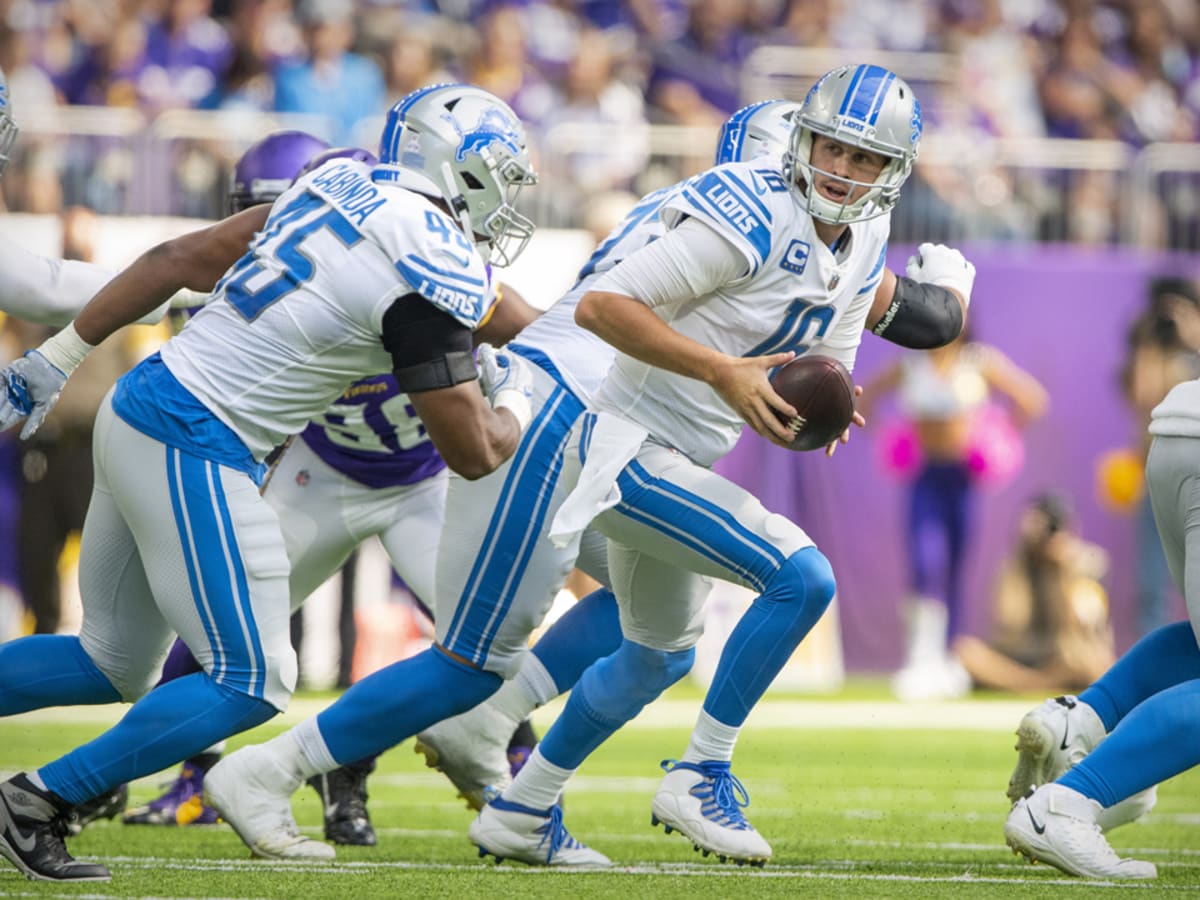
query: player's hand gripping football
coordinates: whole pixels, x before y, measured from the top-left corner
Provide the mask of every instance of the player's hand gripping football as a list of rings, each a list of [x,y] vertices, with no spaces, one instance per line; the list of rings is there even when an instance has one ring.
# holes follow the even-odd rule
[[[919,244],[917,255],[909,257],[906,267],[906,275],[915,281],[930,284],[934,284],[953,290],[960,295],[965,305],[969,306],[976,270],[973,264],[966,260],[961,252],[942,244],[927,243]]]
[[[37,350],[32,349],[0,371],[4,395],[0,399],[0,430],[6,430],[24,418],[28,419],[20,433],[21,440],[26,440],[36,432],[59,397],[62,389],[67,380],[67,374],[53,365]]]
[[[787,448],[795,436],[786,423],[797,415],[795,408],[784,400],[771,386],[768,376],[770,371],[791,361],[796,355],[791,351],[756,357],[726,357],[722,365],[713,371],[712,386],[718,393],[754,431],[779,446]]]
[[[833,456],[839,444],[845,444],[849,442],[850,438],[850,430],[848,427],[842,434],[837,441],[832,442],[826,446],[825,454],[828,458]],[[866,421],[861,413],[855,411],[852,420],[853,425],[859,427],[865,427]],[[856,398],[863,395],[863,386],[855,384],[855,394]]]

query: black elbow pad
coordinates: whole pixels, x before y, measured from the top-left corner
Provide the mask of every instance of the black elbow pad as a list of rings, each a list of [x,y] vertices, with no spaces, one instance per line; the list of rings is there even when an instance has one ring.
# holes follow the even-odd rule
[[[962,306],[956,295],[946,288],[937,285],[914,281],[907,277],[898,277],[892,302],[872,332],[898,345],[913,349],[933,349],[950,343],[961,333],[964,322]]]
[[[446,388],[478,378],[472,352],[472,331],[449,314],[435,307],[418,294],[413,293],[400,298],[385,312],[383,320],[383,344],[393,358],[394,374],[401,390],[410,393]]]

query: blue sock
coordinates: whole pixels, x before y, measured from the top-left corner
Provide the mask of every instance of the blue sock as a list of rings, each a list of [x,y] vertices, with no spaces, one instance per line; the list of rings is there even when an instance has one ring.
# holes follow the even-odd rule
[[[554,680],[560,693],[571,689],[588,666],[615,651],[620,646],[622,638],[616,601],[612,591],[602,587],[581,599],[547,630],[531,650]]]
[[[52,706],[85,705],[119,702],[122,697],[85,652],[77,637],[65,635],[34,635],[0,644],[0,717]]]
[[[585,671],[572,691],[565,708],[540,743],[541,754],[551,763],[565,769],[576,769],[592,751],[624,724],[632,719],[650,702],[690,670],[694,657],[694,650],[662,651],[652,649],[625,639],[617,651],[595,663]]]
[[[268,703],[214,683],[208,675],[198,672],[153,689],[134,705],[122,719],[104,734],[40,769],[39,774],[48,788],[72,804],[79,804],[134,779],[157,772],[194,755],[218,741],[268,720],[277,713]]]
[[[357,682],[332,705],[318,715],[317,725],[333,758],[341,765],[349,764],[389,748],[441,720],[472,708],[494,693],[502,683],[500,676],[457,661],[438,648],[430,648],[415,656],[388,666]]]
[[[1057,782],[1078,791],[1107,807],[1155,784],[1159,783],[1200,763],[1200,680],[1192,680],[1168,688],[1150,697],[1130,711],[1105,740],[1077,765],[1062,776]]]
[[[1143,638],[1128,651],[1096,682],[1079,695],[1079,699],[1093,708],[1107,729],[1110,733],[1122,719],[1144,700],[1176,684],[1200,678],[1200,650],[1190,623],[1185,621],[1159,628]]]
[[[814,547],[808,547],[792,555],[740,619],[726,643],[702,708],[717,720],[729,726],[742,726],[752,708],[826,609],[835,591],[833,572],[826,558]]]

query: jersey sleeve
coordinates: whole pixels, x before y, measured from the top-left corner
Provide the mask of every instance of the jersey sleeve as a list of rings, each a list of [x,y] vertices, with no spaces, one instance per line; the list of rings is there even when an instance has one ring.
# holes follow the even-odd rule
[[[494,293],[484,260],[452,219],[413,194],[412,202],[398,204],[392,215],[372,223],[372,237],[388,254],[403,284],[397,294],[416,293],[436,308],[450,315],[473,331],[483,322],[494,301]]]
[[[688,217],[700,219],[714,229],[738,249],[745,258],[748,266],[747,275],[754,276],[770,254],[773,217],[769,195],[777,190],[750,165],[734,164],[713,168],[684,183],[665,204],[661,217],[668,228],[672,228]]]

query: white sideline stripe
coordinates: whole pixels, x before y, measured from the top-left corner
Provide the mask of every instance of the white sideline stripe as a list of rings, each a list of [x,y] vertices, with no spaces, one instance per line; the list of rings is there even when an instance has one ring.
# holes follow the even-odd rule
[[[199,860],[181,861],[158,857],[105,856],[105,862],[117,862],[130,869],[214,872],[243,872],[253,867],[294,874],[342,876],[385,870],[410,871],[473,872],[488,871],[511,877],[556,877],[572,875],[660,875],[698,877],[777,878],[833,879],[847,881],[932,883],[1049,885],[1087,889],[1112,888],[1194,891],[1199,885],[1165,885],[1154,882],[1108,881],[1088,881],[1067,877],[1047,877],[1027,878],[978,875],[967,872],[951,876],[928,876],[849,872],[815,866],[770,866],[764,869],[752,869],[748,867],[643,862],[609,869],[588,869],[572,870],[492,865],[487,863],[469,864],[358,861],[332,864],[317,862],[258,860]],[[855,865],[878,865],[878,861],[853,861]]]
[[[767,697],[751,713],[746,727],[758,730],[822,730],[826,729],[991,731],[1014,732],[1017,724],[1031,707],[1030,701],[961,701],[904,703],[890,701],[774,700]],[[97,706],[44,709],[8,718],[0,726],[0,736],[10,727],[25,728],[35,724],[112,724],[129,708],[120,704]],[[692,728],[702,701],[698,698],[694,700],[659,700],[625,728]],[[317,714],[332,703],[329,698],[294,698],[287,712],[271,720],[273,725],[291,725]],[[534,716],[535,723],[547,728],[561,710],[560,701],[539,709]]]

